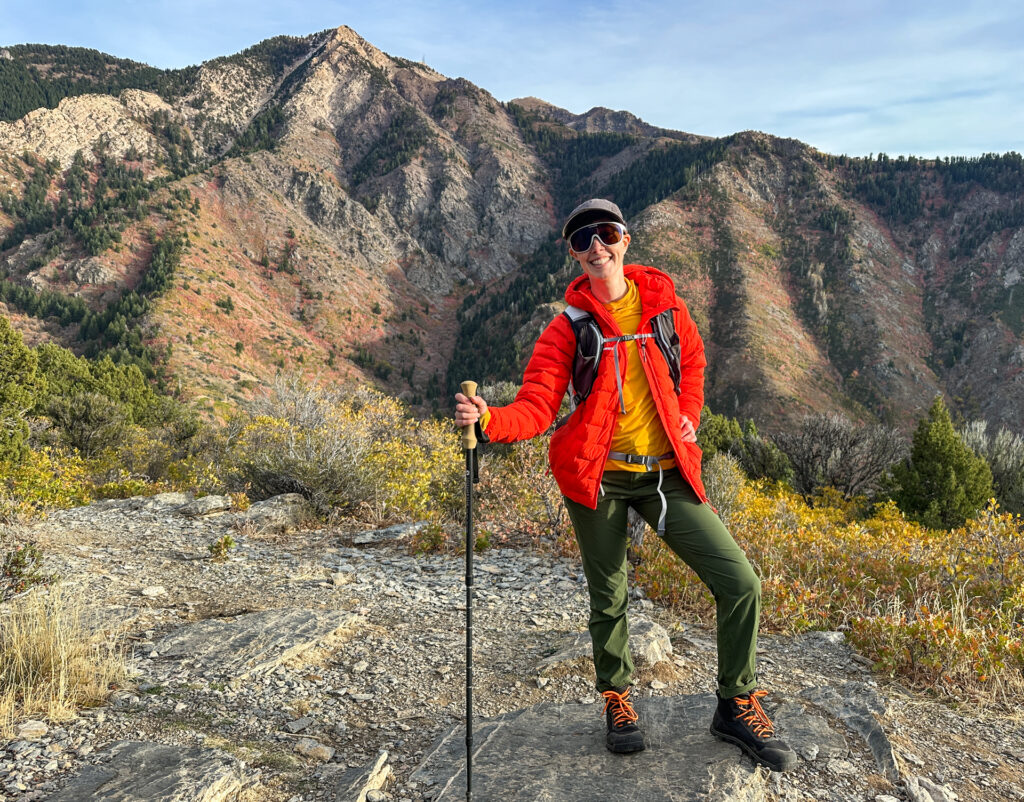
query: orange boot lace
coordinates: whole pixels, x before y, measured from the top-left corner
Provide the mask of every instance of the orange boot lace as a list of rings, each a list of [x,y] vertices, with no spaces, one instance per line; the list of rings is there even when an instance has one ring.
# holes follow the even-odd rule
[[[774,728],[770,719],[762,707],[759,700],[768,694],[766,690],[755,690],[745,698],[735,696],[734,700],[740,711],[739,720],[747,724],[756,736],[764,740],[768,740],[774,736]]]
[[[638,716],[628,699],[631,688],[627,687],[621,694],[611,689],[602,692],[606,702],[602,715],[612,708],[612,723],[615,728],[619,728],[628,724],[638,721]]]

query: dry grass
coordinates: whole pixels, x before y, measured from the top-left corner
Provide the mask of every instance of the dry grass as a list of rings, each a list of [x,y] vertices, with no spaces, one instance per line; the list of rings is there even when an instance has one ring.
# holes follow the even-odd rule
[[[54,722],[72,718],[80,708],[101,704],[114,686],[125,681],[127,669],[122,652],[110,645],[103,636],[92,633],[84,622],[82,604],[59,586],[38,589],[8,604],[0,617],[0,737],[12,737],[15,722],[25,717],[42,716]]]

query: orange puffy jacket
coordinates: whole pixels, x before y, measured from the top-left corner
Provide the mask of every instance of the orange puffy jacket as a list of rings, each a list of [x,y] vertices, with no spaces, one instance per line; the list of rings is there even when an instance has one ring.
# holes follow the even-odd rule
[[[638,333],[651,332],[650,320],[667,308],[673,308],[675,327],[681,346],[681,389],[677,396],[664,359],[652,339],[636,341],[661,422],[671,441],[678,468],[703,502],[708,501],[701,479],[701,452],[696,443],[682,441],[682,416],[686,415],[696,428],[699,424],[703,400],[705,357],[703,343],[685,305],[677,295],[670,276],[654,268],[640,265],[625,265],[625,277],[637,283],[643,311]],[[549,454],[550,469],[564,496],[595,509],[619,409],[614,359],[604,354],[590,395],[552,435]],[[523,384],[512,404],[492,408],[483,441],[508,442],[529,439],[547,430],[555,419],[569,383],[576,344],[572,326],[565,315],[558,315],[540,335],[524,373]],[[603,305],[593,296],[587,276],[580,276],[571,282],[565,293],[566,302],[591,313],[606,337],[623,335]],[[626,344],[617,343],[622,381],[626,374]]]

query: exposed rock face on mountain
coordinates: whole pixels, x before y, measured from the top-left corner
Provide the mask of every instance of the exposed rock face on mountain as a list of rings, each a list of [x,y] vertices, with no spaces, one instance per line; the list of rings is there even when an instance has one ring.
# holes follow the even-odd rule
[[[155,112],[173,113],[171,107],[156,95],[138,90],[126,90],[117,98],[104,95],[92,95],[64,98],[55,110],[39,109],[12,123],[0,122],[0,152],[13,155],[29,152],[47,161],[56,160],[64,168],[69,167],[76,153],[80,151],[91,160],[96,149],[103,148],[112,158],[123,159],[133,150],[144,156],[155,157],[161,150],[150,129],[150,119]]]
[[[582,114],[576,114],[534,97],[516,99],[510,102],[530,112],[553,120],[574,130],[586,133],[620,133],[652,138],[665,137],[687,141],[699,141],[709,139],[694,134],[660,128],[646,122],[627,111],[619,111],[601,107],[596,107]]]
[[[798,142],[749,132],[718,140],[653,127],[627,112],[598,108],[578,115],[531,97],[504,104],[464,79],[449,79],[425,65],[389,56],[344,27],[301,38],[280,37],[190,70],[141,79],[113,95],[81,94],[0,125],[0,266],[11,285],[80,296],[97,309],[143,283],[160,238],[188,235],[181,264],[144,319],[144,334],[185,389],[215,401],[239,399],[283,367],[330,379],[375,381],[417,403],[438,399],[451,378],[514,379],[543,320],[534,315],[540,304],[557,303],[573,269],[556,234],[564,212],[585,196],[611,196],[623,207],[633,231],[630,259],[670,271],[697,320],[709,350],[708,400],[717,410],[781,428],[811,411],[841,410],[856,418],[910,425],[941,391],[961,413],[1019,429],[1024,416],[1024,211],[1024,168],[1019,157],[932,161],[830,158]],[[40,324],[26,319],[26,302],[7,292],[6,313],[38,339]],[[46,53],[15,47],[9,55],[47,77]],[[75,337],[75,326],[47,324],[52,336]]]

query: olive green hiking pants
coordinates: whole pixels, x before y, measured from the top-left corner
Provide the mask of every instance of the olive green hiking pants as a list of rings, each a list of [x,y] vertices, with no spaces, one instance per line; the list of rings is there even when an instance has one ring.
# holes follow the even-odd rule
[[[664,541],[696,574],[715,597],[717,618],[718,690],[723,698],[751,691],[756,685],[756,643],[760,614],[760,582],[747,559],[715,512],[701,501],[676,468],[664,472],[662,491],[668,501]],[[591,611],[589,621],[598,691],[630,684],[634,667],[628,646],[627,511],[632,506],[655,529],[663,505],[657,492],[658,472],[605,471],[602,483],[604,492],[595,511],[566,498],[565,503],[576,533],[588,586]]]

